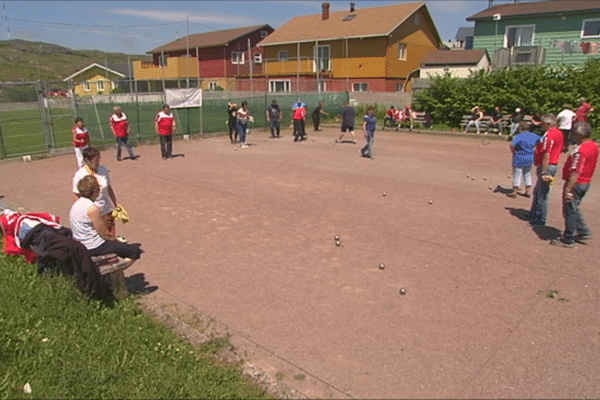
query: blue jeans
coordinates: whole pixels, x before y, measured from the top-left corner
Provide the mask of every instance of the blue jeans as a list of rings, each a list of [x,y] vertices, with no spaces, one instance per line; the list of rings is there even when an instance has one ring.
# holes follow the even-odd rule
[[[579,209],[580,203],[590,187],[589,182],[584,184],[576,184],[573,198],[568,202],[563,202],[563,216],[565,220],[565,229],[563,233],[563,241],[566,243],[573,243],[575,232],[583,236],[592,234],[587,226]]]
[[[128,142],[128,137],[116,137],[117,148],[117,152],[116,156],[119,161],[121,158],[121,147],[124,146],[127,150],[130,158],[134,158],[134,154],[131,146]]]
[[[363,157],[366,157],[373,158],[373,153],[372,148],[374,141],[374,132],[368,132],[365,136],[366,141],[366,145],[361,149],[361,153]]]
[[[547,211],[548,205],[547,205],[550,188],[549,184],[544,181],[541,177],[542,170],[540,165],[537,168],[537,181],[533,193],[533,199],[530,212],[529,213],[529,218],[533,224],[545,225],[547,217]],[[557,165],[549,165],[547,169],[547,174],[553,177],[555,176],[557,169]]]
[[[237,129],[239,141],[240,143],[245,144],[246,142],[247,124],[243,124],[239,122],[237,124]]]

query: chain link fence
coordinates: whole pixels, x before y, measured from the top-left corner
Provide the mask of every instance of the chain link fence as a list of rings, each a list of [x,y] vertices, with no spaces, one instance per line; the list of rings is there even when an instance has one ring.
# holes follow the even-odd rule
[[[105,94],[85,97],[74,96],[73,88],[76,83],[59,81],[37,81],[20,83],[0,83],[0,159],[26,155],[47,153],[72,146],[71,128],[76,117],[81,117],[89,130],[92,144],[96,146],[111,145],[115,142],[108,122],[114,106],[118,105],[127,114],[131,129],[130,139],[132,143],[155,139],[154,120],[157,112],[161,110],[165,100],[163,92],[152,92],[151,85],[138,82],[117,82],[118,93]],[[249,109],[254,118],[251,129],[267,128],[266,109],[273,99],[277,100],[283,112],[283,122],[291,120],[291,105],[299,99],[308,104],[309,114],[319,101],[324,101],[324,110],[333,116],[340,114],[344,103],[349,100],[349,92],[332,92],[322,93],[312,92],[272,93],[260,92],[204,91],[202,108],[173,109],[177,122],[176,136],[187,135],[199,135],[206,137],[227,134],[227,103],[232,101],[240,106],[242,101],[247,101]],[[172,82],[165,86],[169,88],[185,87],[181,82]]]

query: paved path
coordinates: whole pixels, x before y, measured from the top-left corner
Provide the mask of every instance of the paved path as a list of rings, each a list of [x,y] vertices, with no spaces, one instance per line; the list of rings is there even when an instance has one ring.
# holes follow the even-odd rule
[[[158,287],[145,300],[215,320],[215,324],[230,333],[238,354],[311,398],[551,398],[600,397],[600,267],[600,246],[594,241],[574,249],[553,248],[547,242],[562,230],[559,184],[552,189],[549,227],[533,230],[520,218],[529,206],[528,198],[511,199],[488,186],[510,188],[510,155],[507,142],[468,138],[420,135],[385,131],[376,134],[374,161],[357,157],[358,144],[332,144],[337,130],[326,130],[299,144],[288,138],[271,140],[262,132],[249,135],[255,146],[237,150],[224,138],[175,142],[174,148],[186,157],[162,161],[157,146],[139,146],[140,160],[115,162],[113,150],[103,152],[103,163],[111,168],[117,197],[131,214],[132,223],[118,227],[118,234],[143,243],[146,253],[128,272],[132,281]],[[29,210],[53,212],[66,218],[72,199],[70,191],[75,162],[71,155],[29,162],[12,162],[0,164],[1,195],[6,203]],[[598,189],[594,186],[582,205],[590,226],[599,232]],[[558,298],[550,299],[539,292],[559,290]],[[335,235],[341,236],[341,247],[334,246]]]

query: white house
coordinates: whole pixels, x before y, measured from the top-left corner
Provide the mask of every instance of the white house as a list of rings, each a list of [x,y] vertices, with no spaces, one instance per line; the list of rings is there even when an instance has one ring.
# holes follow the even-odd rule
[[[439,50],[428,53],[421,62],[420,75],[421,78],[428,78],[438,76],[442,76],[448,73],[453,77],[464,78],[468,77],[472,71],[483,69],[487,71],[490,67],[490,60],[485,48],[478,50]]]

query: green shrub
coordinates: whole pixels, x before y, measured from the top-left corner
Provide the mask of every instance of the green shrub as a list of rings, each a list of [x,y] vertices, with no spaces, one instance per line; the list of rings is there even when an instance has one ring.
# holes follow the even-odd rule
[[[453,127],[458,127],[464,114],[468,114],[473,106],[479,105],[489,114],[495,106],[501,107],[506,114],[512,114],[517,106],[529,114],[536,112],[558,114],[565,102],[576,108],[578,98],[583,97],[600,108],[600,60],[592,59],[582,66],[569,66],[565,65],[555,66],[526,67],[511,69],[506,68],[488,73],[482,70],[473,73],[469,78],[463,79],[446,76],[432,78],[431,87],[415,95],[414,103],[417,110],[429,112],[435,122],[446,124]],[[600,114],[595,113],[590,116],[590,122],[594,125],[600,121]]]

